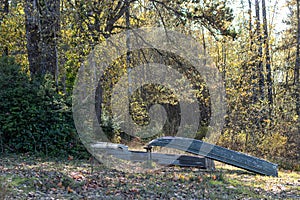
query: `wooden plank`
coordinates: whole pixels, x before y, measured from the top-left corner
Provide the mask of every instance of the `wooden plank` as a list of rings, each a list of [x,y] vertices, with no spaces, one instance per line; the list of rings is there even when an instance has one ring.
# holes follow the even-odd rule
[[[255,157],[242,153],[231,150],[215,145],[210,144],[202,141],[189,138],[175,137],[162,137],[151,141],[147,146],[158,146],[177,149],[197,155],[201,155],[211,159],[215,160],[247,170],[253,172],[264,175],[273,176],[278,176],[278,168],[277,170],[278,165],[259,158]]]

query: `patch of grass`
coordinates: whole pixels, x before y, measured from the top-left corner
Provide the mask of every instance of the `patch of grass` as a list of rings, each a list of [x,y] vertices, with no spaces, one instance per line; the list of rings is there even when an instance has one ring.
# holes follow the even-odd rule
[[[14,195],[16,188],[18,191],[22,191],[24,194],[34,190],[34,185],[33,181],[37,179],[32,177],[28,178],[20,177],[18,175],[14,174],[10,174],[5,176],[0,177],[0,200],[9,199],[13,198],[11,196],[13,193]]]
[[[8,188],[7,187],[6,182],[3,177],[0,177],[0,200],[3,200],[8,196],[9,192]]]
[[[231,185],[235,187],[242,185],[244,184],[239,180],[235,179],[227,179],[226,181]]]
[[[225,183],[217,180],[211,180],[210,179],[209,184],[217,186],[223,186],[224,184]]]
[[[250,197],[256,199],[262,198],[263,200],[264,196],[263,195],[257,194],[250,188],[248,187],[241,186],[237,186],[235,190],[235,192],[241,195],[243,195],[247,197]]]
[[[37,180],[37,179],[33,177],[27,178],[20,177],[16,175],[10,175],[5,178],[6,186],[7,187],[9,191],[11,191],[15,188],[19,188],[18,189],[23,191],[26,192],[26,193],[34,190],[34,181]]]

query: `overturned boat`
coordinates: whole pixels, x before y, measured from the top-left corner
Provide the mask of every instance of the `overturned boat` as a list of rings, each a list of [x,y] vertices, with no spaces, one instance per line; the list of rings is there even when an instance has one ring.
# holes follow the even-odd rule
[[[149,148],[153,146],[158,146],[172,148],[180,150],[197,155],[200,155],[210,159],[218,161],[240,168],[256,173],[263,175],[273,176],[278,177],[278,165],[259,158],[242,153],[231,150],[215,145],[207,143],[202,141],[189,138],[177,137],[162,137],[157,139],[153,140],[148,144]]]

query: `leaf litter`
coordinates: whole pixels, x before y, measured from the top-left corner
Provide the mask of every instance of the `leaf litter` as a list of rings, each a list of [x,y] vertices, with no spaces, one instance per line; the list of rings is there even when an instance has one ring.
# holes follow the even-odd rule
[[[194,168],[164,167],[159,170],[150,170],[144,173],[127,173],[108,168],[100,164],[91,164],[88,160],[64,159],[49,159],[17,155],[0,156],[0,200],[5,199],[116,199],[300,199],[300,172],[282,171],[279,172],[279,177],[270,177],[257,175],[232,167],[222,164],[217,164],[217,170],[212,172]]]

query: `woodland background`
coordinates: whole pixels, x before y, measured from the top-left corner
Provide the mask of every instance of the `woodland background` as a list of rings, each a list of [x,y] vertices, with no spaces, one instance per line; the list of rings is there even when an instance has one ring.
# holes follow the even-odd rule
[[[299,169],[300,127],[300,81],[299,77],[300,61],[300,24],[299,1],[295,0],[278,1],[258,0],[136,0],[1,0],[0,11],[0,145],[1,152],[32,153],[45,156],[72,155],[87,157],[88,154],[78,138],[72,117],[71,101],[74,82],[78,70],[94,46],[115,34],[131,28],[150,27],[163,27],[193,36],[202,46],[205,52],[212,57],[214,63],[222,74],[226,91],[227,114],[226,123],[218,144],[231,149],[244,152],[279,163],[282,168]],[[188,77],[197,91],[197,98],[202,109],[201,123],[196,138],[201,139],[205,136],[210,115],[209,93],[204,83],[192,67],[167,52],[160,52],[153,49],[132,52],[130,61],[125,55],[116,61],[101,79],[103,83],[99,90],[98,115],[102,126],[111,140],[115,142],[129,143],[133,138],[120,130],[118,121],[114,120],[111,115],[109,100],[113,86],[123,74],[136,65],[143,62],[158,61],[165,63],[173,63],[179,71]],[[149,123],[148,109],[155,103],[163,105],[168,115],[168,120],[159,136],[166,135],[176,135],[176,129],[180,120],[180,109],[175,95],[160,85],[147,85],[132,95],[130,107],[133,119],[140,125]],[[142,141],[146,143],[149,138]]]

